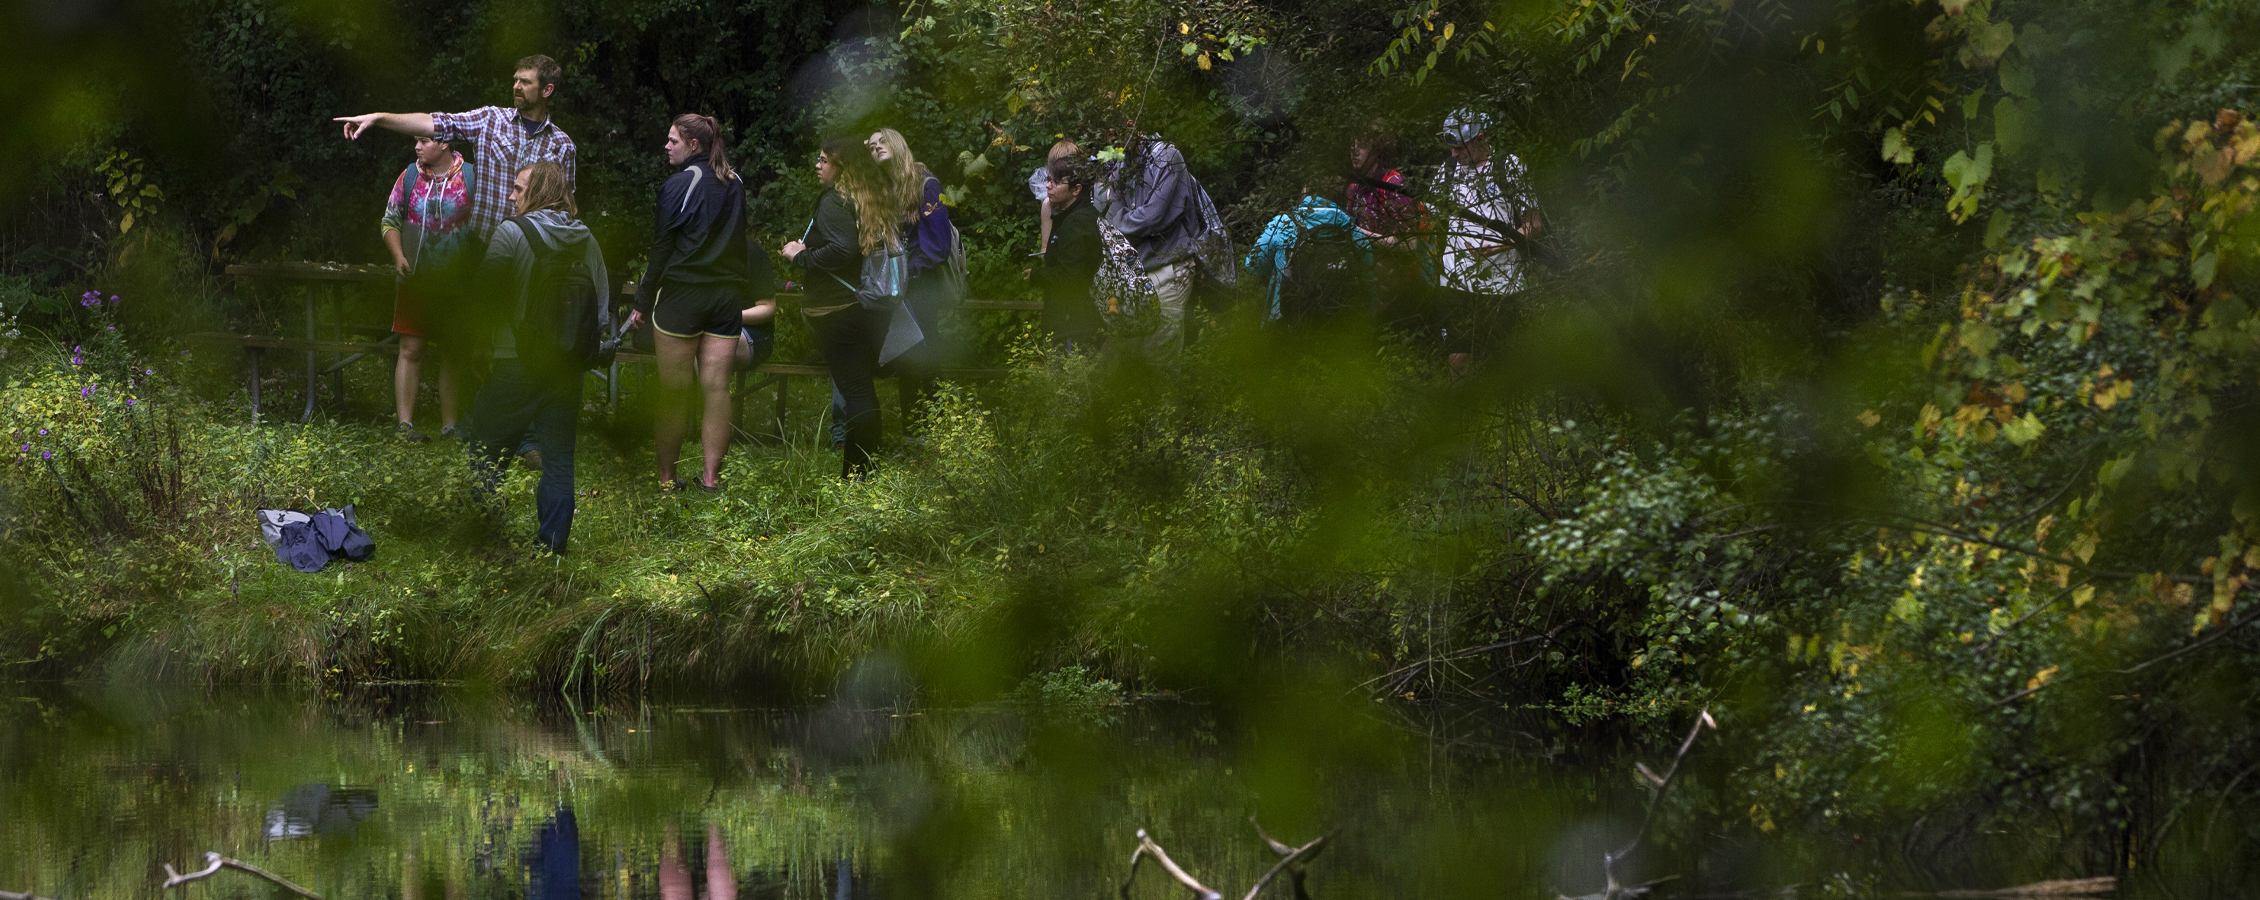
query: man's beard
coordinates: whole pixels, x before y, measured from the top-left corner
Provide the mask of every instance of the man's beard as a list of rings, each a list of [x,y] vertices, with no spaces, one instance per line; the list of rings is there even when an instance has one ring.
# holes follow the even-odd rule
[[[526,98],[523,94],[513,91],[512,98],[512,105],[515,110],[522,113],[537,105],[540,101]]]

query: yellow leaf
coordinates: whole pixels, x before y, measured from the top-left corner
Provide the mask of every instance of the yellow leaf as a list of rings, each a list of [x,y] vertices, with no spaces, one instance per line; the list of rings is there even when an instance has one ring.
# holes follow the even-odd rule
[[[1456,27],[1456,23],[1447,23],[1443,32],[1443,38],[1447,41],[1451,39],[1455,33]]]
[[[2049,682],[2061,667],[2053,665],[2036,673],[2026,684],[2028,690],[2035,689]]]
[[[1880,422],[1880,415],[1871,409],[1864,411],[1857,417],[1857,421],[1861,423],[1864,427],[1873,427]]]
[[[1198,68],[1204,71],[1210,70],[1212,65],[1210,55],[1206,52],[1202,52],[1197,59]]]
[[[2096,590],[2091,584],[2075,590],[2072,596],[2075,609],[2082,607],[2093,600]]]

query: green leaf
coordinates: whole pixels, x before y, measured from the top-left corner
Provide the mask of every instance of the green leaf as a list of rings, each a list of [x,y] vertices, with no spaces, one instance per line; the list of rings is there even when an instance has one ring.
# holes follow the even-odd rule
[[[1906,142],[1901,128],[1896,127],[1886,130],[1883,138],[1882,157],[1886,161],[1902,165],[1911,164],[1913,160],[1912,148]]]
[[[1185,42],[1180,49],[1181,55],[1189,57],[1199,52],[1199,45],[1195,42]]]
[[[1972,66],[1981,68],[1992,64],[2004,54],[2014,41],[2016,29],[2010,22],[1998,22],[1972,30],[1970,47],[1978,59]]]
[[[2035,76],[2030,64],[2025,62],[2021,52],[2019,56],[2003,59],[1999,69],[1998,78],[2004,90],[2011,95],[2021,98],[2031,99],[2035,85]]]
[[[2207,253],[2199,257],[2191,265],[2191,275],[2194,285],[2201,289],[2208,287],[2213,281],[2216,275],[2218,259],[2217,251]]]
[[[1955,190],[1947,207],[1957,223],[1964,222],[1975,213],[1978,201],[1991,174],[1994,146],[1990,141],[1979,145],[1974,156],[1959,151],[1947,160],[1941,172]]]
[[[2026,105],[2005,97],[1994,105],[1995,140],[2002,152],[2013,158],[2025,158],[2032,146],[2032,117]]]
[[[1959,342],[1974,355],[1981,357],[1990,356],[2000,339],[2000,333],[1980,320],[1964,320],[1959,330]]]
[[[2013,420],[2002,429],[2002,433],[2013,445],[2022,446],[2039,438],[2045,429],[2044,424],[2030,411],[2023,416]]]

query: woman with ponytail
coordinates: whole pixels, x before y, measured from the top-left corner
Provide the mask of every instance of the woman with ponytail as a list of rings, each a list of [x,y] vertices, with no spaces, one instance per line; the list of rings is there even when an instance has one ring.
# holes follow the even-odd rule
[[[888,182],[867,148],[853,137],[832,137],[823,141],[817,160],[818,180],[826,188],[804,237],[782,245],[783,258],[805,270],[803,317],[811,328],[842,403],[844,428],[843,477],[853,477],[865,471],[882,434],[874,376],[887,325],[886,315],[864,307],[856,295],[865,255],[876,250],[901,248],[902,209],[890,199]]]
[[[748,340],[766,348],[773,334],[774,290],[765,251],[747,239],[745,185],[728,163],[723,132],[712,117],[687,113],[673,119],[664,148],[670,165],[680,169],[661,186],[655,217],[655,232],[645,276],[638,282],[631,327],[652,323],[661,392],[655,418],[655,456],[663,490],[674,490],[687,483],[677,477],[677,464],[687,428],[687,408],[694,378],[703,397],[701,490],[715,491],[730,429],[727,376]]]

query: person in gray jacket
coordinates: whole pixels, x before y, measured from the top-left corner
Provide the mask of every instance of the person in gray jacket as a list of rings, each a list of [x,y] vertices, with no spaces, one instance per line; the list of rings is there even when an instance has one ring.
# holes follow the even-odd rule
[[[1147,341],[1147,351],[1160,359],[1172,356],[1182,349],[1183,320],[1196,275],[1204,274],[1226,285],[1232,284],[1236,262],[1207,193],[1187,169],[1180,150],[1154,134],[1132,140],[1123,159],[1093,199],[1104,220],[1130,241],[1155,292],[1161,323]]]
[[[501,307],[491,311],[493,371],[476,395],[470,420],[469,450],[477,487],[491,495],[499,485],[504,461],[530,428],[541,456],[541,477],[536,489],[537,543],[542,550],[561,555],[566,551],[574,510],[574,454],[584,375],[577,366],[549,364],[522,356],[512,327],[527,317],[527,287],[536,262],[535,242],[563,253],[578,253],[595,290],[601,332],[611,332],[609,278],[598,242],[577,218],[569,176],[560,164],[545,160],[518,170],[509,193],[515,215],[496,227],[480,270],[481,297],[504,298]]]

